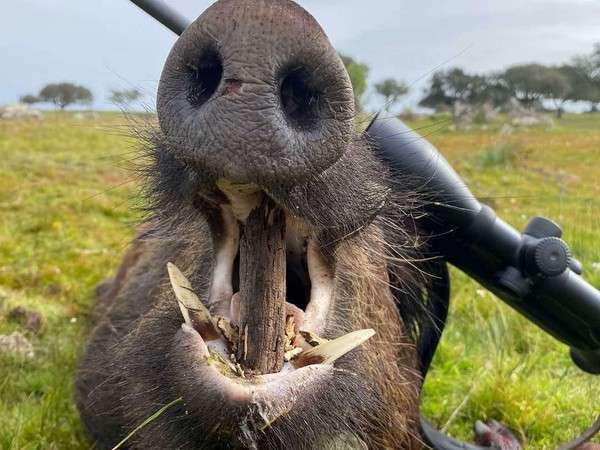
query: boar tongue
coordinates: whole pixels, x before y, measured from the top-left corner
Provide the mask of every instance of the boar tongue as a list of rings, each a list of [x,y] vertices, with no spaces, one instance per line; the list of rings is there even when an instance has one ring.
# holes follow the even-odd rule
[[[247,371],[254,373],[272,373],[280,371],[283,365],[284,353],[286,281],[285,213],[266,197],[249,215],[244,225],[240,242],[240,327],[237,359]]]

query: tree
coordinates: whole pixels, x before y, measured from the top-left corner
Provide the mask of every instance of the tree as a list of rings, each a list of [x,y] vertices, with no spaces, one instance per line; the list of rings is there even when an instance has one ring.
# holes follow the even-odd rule
[[[116,90],[112,89],[108,100],[117,105],[126,106],[138,100],[142,97],[142,93],[138,89],[120,90]]]
[[[19,101],[22,103],[28,104],[31,105],[39,102],[40,100],[39,98],[33,95],[29,94],[28,94],[20,97]]]
[[[375,84],[375,88],[378,94],[384,97],[385,103],[385,110],[388,111],[395,104],[396,104],[401,97],[408,93],[409,89],[407,85],[403,81],[398,81],[392,78],[383,80],[379,83]]]
[[[441,109],[443,107],[447,107],[452,106],[453,100],[446,92],[444,72],[438,71],[433,74],[428,87],[424,90],[424,95],[419,104],[421,106],[431,108],[437,110]]]
[[[39,99],[43,102],[53,103],[57,107],[64,109],[68,106],[75,103],[86,104],[90,104],[93,100],[93,96],[90,90],[82,86],[80,86],[70,83],[62,82],[64,83],[54,83],[46,85],[39,93]]]
[[[596,43],[591,53],[587,55],[579,55],[573,58],[572,62],[575,67],[577,67],[584,72],[592,79],[596,79],[600,78],[600,43]]]
[[[497,77],[493,76],[472,75],[465,73],[461,68],[452,68],[445,71],[437,71],[433,75],[422,99],[419,105],[436,109],[443,107],[451,107],[457,102],[467,103],[473,105],[480,105],[484,103],[489,102],[497,106],[507,101],[508,97],[506,88]]]
[[[596,111],[600,102],[600,43],[596,43],[591,54],[587,55],[580,55],[573,58],[572,65],[578,73],[580,83],[584,86],[583,94],[581,100],[590,102],[592,111]]]
[[[369,68],[366,64],[358,62],[351,57],[346,55],[340,54],[340,56],[348,72],[353,88],[355,100],[355,106],[357,111],[362,111],[363,107],[362,103],[364,95],[367,89],[367,81],[369,72]]]
[[[595,103],[600,102],[600,89],[594,82],[594,81],[582,67],[574,64],[566,64],[557,68],[566,78],[568,80],[569,88],[567,93],[564,97],[562,103],[569,101],[580,101],[592,103],[592,107]]]
[[[511,90],[514,97],[526,106],[530,108],[538,101],[542,99],[550,99],[563,100],[569,91],[569,81],[565,75],[555,68],[544,66],[540,64],[526,64],[522,65],[516,65],[511,67],[505,71],[503,77],[507,85]],[[556,113],[560,114],[560,108],[558,108]]]
[[[546,99],[550,99],[554,102],[557,118],[561,118],[564,111],[563,107],[566,102],[573,99],[573,96],[577,89],[572,83],[567,74],[559,68],[553,67],[548,67],[544,72],[544,76],[541,83],[542,97]]]
[[[512,97],[511,91],[505,81],[499,73],[493,73],[488,75],[481,77],[481,86],[477,94],[477,99],[479,103],[488,103],[496,107],[501,107],[506,105]]]
[[[527,65],[519,65],[511,67],[504,72],[503,77],[512,92],[514,97],[526,106],[531,107],[540,95],[537,83],[536,81],[538,77],[537,74],[541,66],[537,64],[531,64]]]

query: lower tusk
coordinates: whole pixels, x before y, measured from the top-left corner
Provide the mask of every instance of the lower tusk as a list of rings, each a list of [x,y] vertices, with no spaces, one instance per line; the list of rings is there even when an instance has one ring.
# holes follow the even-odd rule
[[[332,364],[338,359],[365,342],[375,334],[374,329],[365,329],[352,332],[333,340],[325,342],[313,348],[304,351],[293,360],[293,364],[297,369],[311,364]]]
[[[309,331],[299,330],[299,334],[303,337],[306,342],[312,346],[315,347],[324,343],[328,342],[330,341],[317,335],[316,334]]]

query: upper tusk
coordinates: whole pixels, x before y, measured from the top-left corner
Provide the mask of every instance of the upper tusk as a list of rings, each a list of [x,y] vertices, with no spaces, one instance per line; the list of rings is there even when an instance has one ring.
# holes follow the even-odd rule
[[[190,282],[176,266],[168,261],[167,267],[172,287],[176,297],[178,305],[184,318],[185,323],[189,326],[197,330],[205,340],[210,340],[217,339],[220,335],[217,329],[216,323],[206,306],[202,303],[193,290]]]

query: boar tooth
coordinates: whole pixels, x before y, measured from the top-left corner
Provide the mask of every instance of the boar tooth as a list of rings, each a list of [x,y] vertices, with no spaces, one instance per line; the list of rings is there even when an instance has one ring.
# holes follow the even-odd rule
[[[360,345],[372,337],[376,332],[372,329],[365,329],[352,332],[333,340],[325,342],[313,348],[302,352],[294,361],[295,368],[299,368],[311,364],[333,364],[339,358]]]
[[[186,323],[191,326],[191,320],[189,314],[189,310],[197,310],[206,315],[208,320],[211,320],[210,314],[196,295],[193,290],[190,282],[174,264],[169,262],[167,265],[168,272],[171,284],[183,315],[186,320]]]
[[[316,333],[321,333],[332,301],[334,285],[334,276],[333,269],[330,262],[328,262],[315,239],[312,238],[308,240],[306,253],[308,270],[311,283],[310,300],[305,310],[302,327],[313,330]]]
[[[217,328],[218,328],[228,344],[228,347],[235,353],[237,350],[237,346],[239,339],[238,327],[232,325],[228,319],[223,317],[218,317],[215,319]]]
[[[190,282],[176,266],[169,262],[167,265],[170,281],[176,297],[178,305],[184,318],[185,323],[189,326],[197,330],[205,340],[213,340],[219,337],[219,334],[210,313],[194,292]]]

